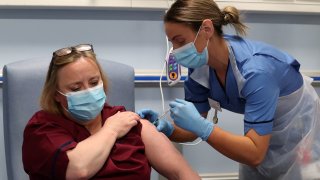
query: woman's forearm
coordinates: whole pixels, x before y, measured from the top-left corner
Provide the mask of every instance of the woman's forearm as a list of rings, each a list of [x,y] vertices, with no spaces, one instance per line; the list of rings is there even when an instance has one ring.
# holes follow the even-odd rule
[[[67,179],[87,179],[91,177],[97,173],[103,165],[108,157],[113,146],[117,138],[117,134],[109,129],[103,127],[101,130],[88,138],[78,143],[75,148],[67,152],[69,160],[66,176]]]
[[[196,138],[197,140],[197,136],[191,132],[185,130],[175,125],[174,126],[174,130],[172,134],[169,138],[171,141],[178,142],[191,142],[195,140]]]

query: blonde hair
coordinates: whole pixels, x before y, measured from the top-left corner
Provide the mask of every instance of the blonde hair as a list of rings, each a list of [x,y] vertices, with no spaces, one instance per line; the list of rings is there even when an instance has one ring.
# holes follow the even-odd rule
[[[83,51],[81,52],[72,52],[71,54],[59,57],[60,56],[54,57],[53,57],[49,66],[45,83],[41,94],[40,103],[41,108],[45,111],[55,114],[62,114],[62,111],[61,106],[55,99],[55,94],[57,91],[58,86],[58,82],[57,75],[60,69],[68,64],[69,64],[76,61],[82,57],[88,58],[96,63],[100,72],[101,78],[102,79],[105,92],[107,95],[107,80],[96,58],[95,52],[91,51]]]
[[[213,25],[219,36],[223,35],[222,26],[227,25],[232,25],[238,35],[245,35],[247,27],[240,21],[240,12],[236,8],[232,6],[228,6],[221,10],[216,3],[212,0],[176,0],[172,5],[166,13],[164,17],[164,22],[183,23],[190,26],[196,33],[201,26],[203,20],[207,19],[211,19]]]

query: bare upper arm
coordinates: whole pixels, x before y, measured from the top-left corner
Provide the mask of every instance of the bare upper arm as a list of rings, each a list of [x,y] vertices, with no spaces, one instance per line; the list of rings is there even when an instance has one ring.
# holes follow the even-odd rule
[[[191,169],[191,168],[181,154],[167,137],[162,133],[157,131],[156,127],[147,120],[140,120],[142,124],[142,128],[141,135],[143,141],[145,145],[145,149],[146,155],[151,165],[155,169],[161,174],[169,179],[200,179],[196,172]]]
[[[259,135],[254,129],[250,129],[245,136],[251,139],[254,144],[255,144],[257,151],[259,157],[261,157],[260,161],[262,161],[263,160],[268,149],[271,136],[271,134],[263,135]]]

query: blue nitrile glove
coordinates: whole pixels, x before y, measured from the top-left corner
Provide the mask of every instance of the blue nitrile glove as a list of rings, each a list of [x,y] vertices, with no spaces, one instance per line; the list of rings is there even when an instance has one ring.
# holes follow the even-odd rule
[[[161,119],[154,123],[152,123],[156,126],[157,130],[163,133],[168,137],[171,136],[174,130],[174,127],[172,123],[164,118],[165,119]]]
[[[136,112],[142,119],[146,119],[148,120],[152,123],[153,123],[157,120],[158,116],[158,113],[150,109],[142,109]]]
[[[192,132],[205,141],[207,140],[213,129],[213,122],[209,121],[203,117],[202,117],[193,104],[193,103],[180,99],[176,99],[176,100],[169,103],[169,105],[171,108],[171,113],[170,115],[176,125],[182,128]]]
[[[149,120],[151,123],[155,125],[158,131],[164,133],[167,137],[171,136],[174,130],[174,128],[173,124],[169,121],[165,119],[156,120],[158,119],[158,113],[150,109],[142,109],[137,112],[137,113],[141,118]]]

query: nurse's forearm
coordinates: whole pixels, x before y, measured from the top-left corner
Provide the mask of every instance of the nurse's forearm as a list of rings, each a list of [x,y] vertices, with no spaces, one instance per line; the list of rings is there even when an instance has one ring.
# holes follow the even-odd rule
[[[176,142],[191,142],[197,139],[198,137],[198,136],[189,131],[187,131],[175,125],[174,126],[174,130],[173,134],[169,137],[170,140]],[[203,113],[201,114],[203,117],[207,117],[207,113]]]
[[[68,157],[69,159],[69,163],[67,168],[66,179],[88,179],[96,174],[101,168],[109,155],[112,148],[117,138],[117,134],[114,132],[106,128],[102,128],[99,132],[96,133],[84,140],[77,144],[77,145],[74,149],[67,152]]]
[[[249,165],[254,167],[260,164],[264,158],[265,155],[268,148],[269,142],[271,135],[260,136],[252,129],[248,132],[246,136],[235,135],[225,131],[220,128],[215,126],[213,131],[209,137],[207,142],[218,151],[228,157],[232,159],[241,163]]]
[[[197,140],[197,136],[189,131],[187,131],[175,125],[174,126],[174,130],[172,134],[169,138],[171,141],[178,142],[191,142],[195,140],[196,138]]]

